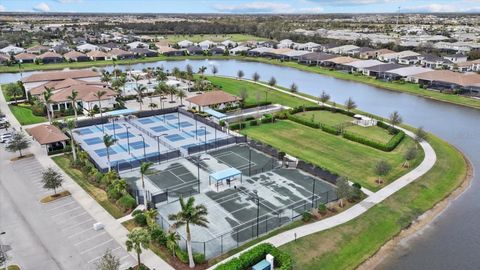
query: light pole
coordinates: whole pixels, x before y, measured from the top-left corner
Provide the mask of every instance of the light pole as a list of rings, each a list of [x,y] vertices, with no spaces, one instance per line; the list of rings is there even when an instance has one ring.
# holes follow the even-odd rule
[[[161,162],[160,151],[160,146],[159,139],[160,137],[168,135],[168,134],[165,133],[160,135],[155,136],[155,137],[157,141],[158,157],[158,164],[162,163]]]
[[[214,136],[215,150],[217,147],[217,129],[215,126],[214,131]]]
[[[146,154],[146,150],[145,139],[143,135],[144,134],[139,134],[139,135],[142,139],[143,143],[144,155],[145,162],[147,162]]]
[[[207,152],[207,131],[206,126],[203,126],[199,128],[204,130],[204,144],[205,152]]]
[[[116,136],[116,132],[115,125],[116,117],[113,117],[112,120],[113,125],[113,129],[114,139]]]
[[[180,132],[180,117],[179,108],[177,108],[177,115],[178,129]]]
[[[315,178],[312,177],[313,184],[312,193],[312,209],[314,208],[314,204],[315,192],[315,185],[316,183]]]
[[[195,139],[198,140],[198,135],[197,137],[198,133],[197,124],[197,120],[196,115],[194,115],[195,121]]]
[[[201,161],[210,160],[210,158],[201,158],[201,155],[198,155],[196,159],[197,167],[197,178],[198,192],[200,192],[200,163]]]
[[[257,234],[257,239],[259,235],[259,222],[260,206],[260,199],[258,195],[258,191],[256,190],[252,191],[254,192],[254,197],[252,197],[256,200],[257,206],[257,224],[256,228]]]
[[[249,176],[251,176],[251,149],[249,146]]]
[[[125,123],[124,125],[126,129],[127,139],[128,154],[129,153],[130,155],[130,150],[129,135],[129,131],[130,127],[128,127]]]

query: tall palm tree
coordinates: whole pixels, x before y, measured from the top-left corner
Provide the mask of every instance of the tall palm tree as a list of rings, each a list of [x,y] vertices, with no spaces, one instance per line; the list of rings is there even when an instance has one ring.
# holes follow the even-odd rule
[[[206,208],[203,204],[195,205],[195,198],[191,197],[185,202],[182,196],[179,201],[181,206],[181,210],[178,213],[169,215],[169,220],[174,221],[175,228],[178,228],[185,225],[186,229],[187,239],[187,248],[189,259],[189,267],[194,269],[195,265],[193,258],[191,242],[191,234],[190,225],[195,225],[203,227],[208,227],[207,223],[208,223],[207,217],[208,213]]]
[[[76,126],[75,121],[70,119],[71,120],[67,120],[66,125],[66,127],[68,131],[70,136],[72,152],[74,161],[78,160],[77,159],[76,151],[75,142],[73,134],[73,130],[75,127]]]
[[[168,93],[170,96],[170,103],[171,103],[175,102],[173,100],[174,95],[177,94],[177,88],[175,86],[172,86],[168,87]]]
[[[137,102],[138,102],[140,106],[140,110],[142,110],[143,98],[144,92],[148,91],[147,90],[146,86],[142,84],[135,86],[134,90],[137,94]]]
[[[127,235],[128,239],[125,243],[128,251],[135,251],[137,255],[137,262],[138,264],[136,268],[137,270],[140,269],[141,262],[140,257],[141,252],[142,254],[142,249],[146,249],[150,246],[149,245],[151,239],[150,234],[146,229],[142,228],[135,228]]]
[[[137,88],[139,84],[138,85],[138,81],[142,80],[141,79],[141,76],[137,74],[136,75],[132,75],[132,77],[135,81]]]
[[[114,144],[119,140],[113,137],[113,136],[108,134],[104,134],[103,139],[103,141],[107,151],[107,155],[108,167],[109,165],[108,171],[111,171],[110,157],[109,152],[110,147],[114,145]]]
[[[167,74],[164,72],[160,70],[161,71],[158,71],[157,77],[157,81],[166,81],[167,79]]]
[[[100,117],[104,116],[103,115],[101,101],[102,97],[107,93],[105,90],[100,90],[93,94],[97,98],[98,102],[99,109],[100,113]]]
[[[106,71],[103,71],[102,73],[101,82],[104,82],[109,83],[111,80],[111,74]]]
[[[77,92],[74,88],[71,93],[72,94],[68,96],[67,99],[71,102],[74,112],[75,122],[78,118],[77,113],[77,104],[78,90]]]
[[[45,87],[45,91],[43,93],[44,102],[46,107],[47,116],[50,124],[51,122],[52,124],[52,117],[50,114],[50,108],[51,98],[53,95],[52,90],[53,92],[53,88],[51,87]]]
[[[164,81],[160,82],[154,87],[154,94],[158,95],[159,97],[160,104],[159,104],[161,107],[163,97],[166,92],[166,89],[169,87],[163,82]]]
[[[180,89],[177,91],[177,95],[180,99],[181,104],[183,107],[183,98],[186,98],[187,96],[186,92],[184,91],[186,90]]]
[[[147,220],[147,224],[149,228],[153,228],[157,223],[156,224],[158,213],[159,212],[155,209],[150,209],[145,211],[145,216]]]
[[[144,176],[148,171],[153,164],[152,162],[143,162],[141,165],[140,170],[142,186],[143,191],[144,195],[144,203],[145,209],[148,209],[147,196],[147,192],[145,188]]]

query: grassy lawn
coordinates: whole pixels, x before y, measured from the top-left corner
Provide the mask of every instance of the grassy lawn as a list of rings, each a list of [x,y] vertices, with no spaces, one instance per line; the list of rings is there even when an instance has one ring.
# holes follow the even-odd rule
[[[320,166],[338,174],[349,178],[351,181],[358,182],[370,190],[375,191],[412,169],[423,160],[423,150],[411,164],[410,168],[403,168],[404,158],[404,153],[410,148],[415,146],[415,142],[411,138],[407,137],[400,143],[394,151],[390,152],[384,152],[343,138],[339,136],[335,136],[317,129],[310,128],[290,121],[279,121],[274,124],[266,124],[254,127],[249,127],[241,131],[241,132],[249,137],[266,143],[291,155]],[[392,171],[384,178],[385,182],[382,186],[375,183],[376,177],[374,168],[376,164],[380,160],[386,160],[392,167]]]
[[[115,218],[117,219],[125,215],[122,210],[115,205],[115,204],[108,200],[106,192],[103,190],[94,186],[85,179],[84,178],[81,171],[75,169],[70,166],[70,160],[65,156],[56,156],[51,158],[55,163],[89,194],[108,212]]]
[[[297,240],[280,247],[284,251],[292,255],[295,263],[294,268],[308,270],[318,269],[319,265],[324,269],[354,269],[360,264],[374,254],[382,245],[395,236],[421,214],[429,209],[456,189],[465,178],[467,171],[467,164],[460,152],[450,145],[436,137],[430,136],[429,141],[437,153],[437,162],[429,172],[417,180],[393,195],[385,201],[374,207],[361,216],[349,222],[326,231],[320,232]]]
[[[215,85],[219,87],[224,91],[234,95],[239,96],[242,89],[246,90],[248,94],[246,104],[257,104],[257,94],[259,98],[258,102],[269,101],[273,103],[285,105],[291,107],[296,107],[304,105],[315,105],[314,103],[277,91],[273,90],[261,85],[256,84],[252,82],[245,81],[228,78],[211,76],[207,76],[207,79]]]
[[[45,117],[33,115],[32,110],[27,106],[23,104],[18,104],[20,105],[9,105],[9,107],[12,113],[22,126],[23,125],[28,125],[40,123],[49,121],[46,117]]]
[[[268,39],[246,34],[195,34],[193,35],[168,35],[164,36],[166,40],[173,43],[177,43],[184,40],[188,40],[197,43],[205,40],[209,40],[215,42],[221,42],[227,40],[231,40],[237,42],[243,42],[255,40],[256,41],[264,41]]]
[[[358,125],[354,125],[346,128],[345,130],[350,132],[355,133],[360,135],[382,143],[388,143],[393,136],[393,135],[390,134],[388,130],[378,127],[379,126],[363,127]]]

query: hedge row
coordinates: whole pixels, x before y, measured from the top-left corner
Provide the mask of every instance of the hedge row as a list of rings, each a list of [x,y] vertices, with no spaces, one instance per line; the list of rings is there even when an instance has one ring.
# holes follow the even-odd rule
[[[290,112],[291,114],[295,114],[301,112],[308,111],[312,111],[327,110],[335,113],[339,113],[353,117],[355,114],[355,113],[347,111],[346,110],[334,107],[318,106],[301,106],[291,109]]]
[[[64,149],[61,149],[49,151],[47,155],[50,156],[50,155],[54,155],[58,154],[71,152],[71,148],[68,144]]]
[[[405,133],[402,131],[398,131],[387,143],[383,143],[366,138],[355,133],[349,132],[344,132],[343,135],[344,138],[372,147],[380,150],[389,152],[395,149],[405,136]]]
[[[317,129],[320,129],[325,132],[335,135],[340,135],[341,133],[341,131],[337,128],[329,125],[317,123],[312,122],[296,116],[290,114],[287,116],[289,120],[293,121],[306,126]]]
[[[286,253],[278,249],[272,245],[267,243],[263,243],[256,246],[240,255],[238,258],[234,258],[223,264],[216,267],[215,270],[242,270],[249,269],[264,259],[267,254],[271,254],[274,258],[274,265],[275,269],[282,270],[289,270],[293,268],[293,261],[291,257]]]

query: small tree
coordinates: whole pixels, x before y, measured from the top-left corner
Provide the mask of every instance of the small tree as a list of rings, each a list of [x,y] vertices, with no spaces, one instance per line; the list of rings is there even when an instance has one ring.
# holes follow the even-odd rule
[[[319,98],[323,105],[325,105],[330,99],[330,95],[325,92],[326,91],[322,91],[322,92]]]
[[[76,153],[75,140],[73,134],[73,130],[75,127],[76,126],[75,121],[70,119],[71,120],[67,120],[66,124],[66,128],[70,136],[71,144],[73,159],[75,162],[77,159]]]
[[[260,76],[256,71],[252,76],[253,81],[258,82],[260,78]]]
[[[158,211],[155,209],[150,209],[145,211],[145,216],[147,220],[147,224],[150,229],[154,228],[155,225],[157,225],[157,221]]]
[[[143,188],[144,203],[145,209],[148,209],[147,194],[146,188],[145,187],[144,176],[148,171],[153,164],[152,162],[143,162],[141,165],[140,170],[141,176],[142,190]]]
[[[248,97],[248,94],[247,89],[243,88],[241,90],[240,88],[239,97],[240,97],[242,106],[245,104]]]
[[[146,229],[142,228],[135,228],[127,235],[128,239],[126,242],[127,249],[129,252],[134,250],[137,255],[137,261],[138,265],[137,265],[136,269],[140,269],[141,263],[140,254],[141,256],[142,250],[143,249],[148,249],[148,248],[150,241],[150,235],[148,231]]]
[[[244,77],[244,72],[241,70],[240,69],[237,73],[238,78],[241,79]]]
[[[275,77],[271,77],[268,83],[269,86],[274,87],[276,84],[277,83]]]
[[[54,191],[54,195],[56,195],[56,190],[61,186],[63,182],[63,176],[51,167],[48,168],[42,174],[42,178],[43,188],[52,190]]]
[[[170,250],[172,251],[172,256],[175,257],[175,252],[178,245],[177,241],[181,240],[179,235],[175,230],[168,232],[166,236],[166,247]]]
[[[103,141],[107,151],[107,155],[108,165],[109,166],[108,170],[111,171],[110,156],[109,151],[111,146],[112,146],[119,140],[113,137],[113,136],[108,134],[104,134],[103,139]]]
[[[135,86],[134,90],[137,94],[137,95],[136,99],[140,106],[140,110],[142,110],[143,100],[144,93],[147,91],[147,87],[144,85],[142,84]]]
[[[420,127],[416,130],[415,135],[415,137],[414,138],[417,143],[419,143],[426,140],[428,136],[427,132],[422,128],[424,127]]]
[[[96,270],[119,270],[120,268],[120,259],[115,256],[112,254],[110,249],[107,249],[104,254],[99,260],[96,264]]]
[[[391,115],[390,113],[389,121],[390,119],[390,124],[391,124],[394,129],[396,127],[394,126],[400,125],[402,122],[402,118],[397,111],[394,111]]]
[[[218,73],[218,67],[214,65],[212,67],[212,72],[214,76]]]
[[[376,181],[376,182],[380,184],[383,183],[383,179],[381,179],[382,177],[387,175],[391,170],[391,166],[387,161],[383,160],[382,160],[378,162],[375,167],[375,173],[378,177]]]
[[[29,148],[30,144],[30,140],[22,133],[21,132],[17,132],[12,135],[10,142],[6,145],[6,150],[10,152],[19,152],[19,157],[23,157],[22,150]]]
[[[52,123],[52,119],[53,115],[52,116],[50,114],[50,108],[51,98],[53,95],[53,88],[47,87],[45,85],[45,90],[43,93],[43,100],[46,108],[47,116],[49,123]],[[53,111],[52,113],[53,114]]]
[[[343,177],[339,177],[336,181],[337,189],[337,194],[340,201],[340,207],[344,208],[343,207],[344,205],[343,200],[344,198],[348,198],[350,196],[351,188],[349,184],[347,179]]]
[[[349,112],[357,107],[356,103],[355,103],[351,97],[349,97],[345,103],[345,105],[347,109],[348,112],[349,110]]]
[[[290,92],[294,93],[298,92],[298,87],[295,83],[291,83],[293,84],[290,86]]]
[[[74,116],[76,121],[78,119],[77,106],[78,91],[77,91],[74,89],[73,89],[70,96],[67,97],[67,98],[71,103],[72,107],[74,111]]]
[[[410,167],[410,161],[416,158],[417,154],[418,154],[418,150],[417,149],[412,147],[407,150],[404,155],[405,161],[403,165],[403,167],[407,168]]]

